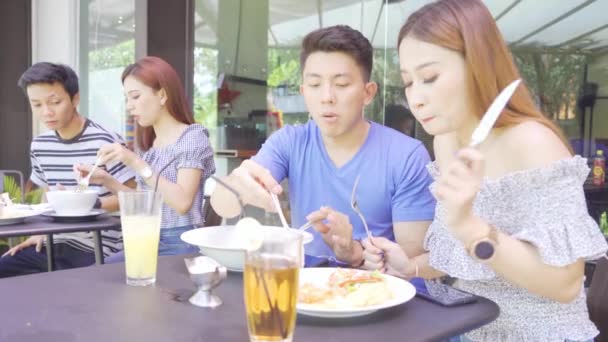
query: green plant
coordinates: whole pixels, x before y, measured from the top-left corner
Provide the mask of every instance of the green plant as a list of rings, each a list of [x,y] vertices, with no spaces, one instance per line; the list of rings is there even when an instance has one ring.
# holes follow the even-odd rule
[[[18,203],[37,204],[41,203],[43,194],[43,190],[40,188],[30,191],[25,194],[25,199],[22,199],[22,191],[16,180],[11,176],[4,176],[3,183],[4,181],[4,191],[8,193],[10,198],[13,202]]]
[[[25,193],[25,199],[26,200],[22,201],[22,193],[21,188],[18,184],[14,177],[10,176],[4,176],[3,181],[4,187],[4,191],[8,193],[11,200],[15,203],[37,204],[42,203],[43,189],[39,188]],[[0,252],[2,252],[10,247],[8,239],[0,239]],[[16,238],[17,243],[24,241],[27,237]]]
[[[603,233],[603,234],[608,236],[608,222],[607,213],[605,212],[603,212],[600,217],[600,228]]]

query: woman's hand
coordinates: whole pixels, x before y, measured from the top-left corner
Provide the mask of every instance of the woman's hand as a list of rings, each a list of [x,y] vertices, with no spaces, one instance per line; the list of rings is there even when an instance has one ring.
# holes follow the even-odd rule
[[[127,166],[132,167],[139,158],[135,153],[117,142],[112,144],[104,145],[98,151],[97,155],[100,160],[100,165],[117,162],[121,162]]]
[[[110,174],[101,168],[97,167],[93,172],[89,181],[90,184],[97,184],[104,185],[110,177],[111,178]],[[73,167],[75,173],[77,177],[77,181],[88,176],[93,166],[91,165],[76,163]]]
[[[445,170],[441,170],[441,175],[436,182],[432,192],[436,199],[441,202],[446,211],[445,220],[446,225],[454,235],[457,238],[464,242],[469,241],[471,236],[476,233],[470,231],[475,225],[468,224],[475,219],[472,208],[474,201],[481,187],[483,180],[485,164],[483,155],[475,149],[471,148],[466,148],[457,152],[457,157]]]
[[[354,265],[360,263],[361,259],[361,246],[356,246],[359,244],[352,239],[353,229],[348,216],[329,207],[324,206],[318,210],[311,213],[305,218],[313,223],[313,228],[319,232],[326,244],[332,248],[338,260],[344,261]]]
[[[365,261],[363,267],[364,269],[377,270],[393,275],[404,278],[411,277],[415,272],[415,267],[410,266],[410,260],[399,244],[391,241],[383,237],[373,237],[371,241],[367,239],[362,240],[362,244],[364,248],[363,256]],[[412,268],[414,271],[410,272]]]

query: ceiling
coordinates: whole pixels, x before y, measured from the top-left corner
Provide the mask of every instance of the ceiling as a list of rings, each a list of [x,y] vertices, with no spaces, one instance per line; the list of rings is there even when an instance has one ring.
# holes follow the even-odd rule
[[[608,0],[562,0],[558,1],[520,0],[483,0],[494,17],[502,33],[513,48],[521,48],[548,49],[552,51],[576,51],[602,54],[608,51]],[[372,42],[376,48],[395,47],[399,27],[409,15],[432,0],[269,0],[269,18],[268,41],[270,46],[279,47],[297,47],[304,34],[316,28],[338,24],[347,24],[362,31]],[[134,37],[134,1],[114,0],[89,0],[89,33],[91,47],[100,47],[112,45]],[[196,0],[195,26],[197,43],[212,46],[217,44],[218,16],[218,0]]]

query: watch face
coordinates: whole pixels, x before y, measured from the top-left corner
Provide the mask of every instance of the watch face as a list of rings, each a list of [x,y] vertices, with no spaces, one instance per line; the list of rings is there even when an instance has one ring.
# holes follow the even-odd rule
[[[493,255],[495,250],[493,244],[487,241],[482,241],[478,243],[477,243],[475,247],[474,252],[476,257],[482,260],[486,260],[490,259]]]
[[[146,179],[152,176],[152,171],[150,167],[147,167],[140,171],[140,175],[145,179]]]

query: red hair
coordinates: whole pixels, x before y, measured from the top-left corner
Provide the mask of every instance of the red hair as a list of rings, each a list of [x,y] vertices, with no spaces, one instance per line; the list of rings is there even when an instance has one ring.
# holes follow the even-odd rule
[[[418,40],[443,47],[460,53],[465,60],[468,71],[468,88],[476,114],[480,119],[499,92],[511,82],[521,77],[510,52],[490,12],[480,0],[440,0],[426,5],[411,15],[401,29],[398,38],[398,48],[405,37],[410,36]],[[515,92],[503,112],[497,120],[496,127],[509,126],[531,120],[541,123],[553,131],[564,143],[566,147],[571,149],[560,128],[552,121],[541,113],[534,102],[527,87],[522,83]]]
[[[181,81],[176,71],[169,63],[158,57],[151,56],[147,56],[138,60],[137,62],[126,67],[122,74],[121,79],[123,83],[128,76],[132,76],[149,87],[157,91],[163,89],[167,97],[165,106],[172,117],[178,121],[187,124],[194,124],[194,118],[186,97]],[[143,127],[136,123],[135,137],[138,148],[143,151],[147,151],[152,145],[156,136],[153,127]]]

